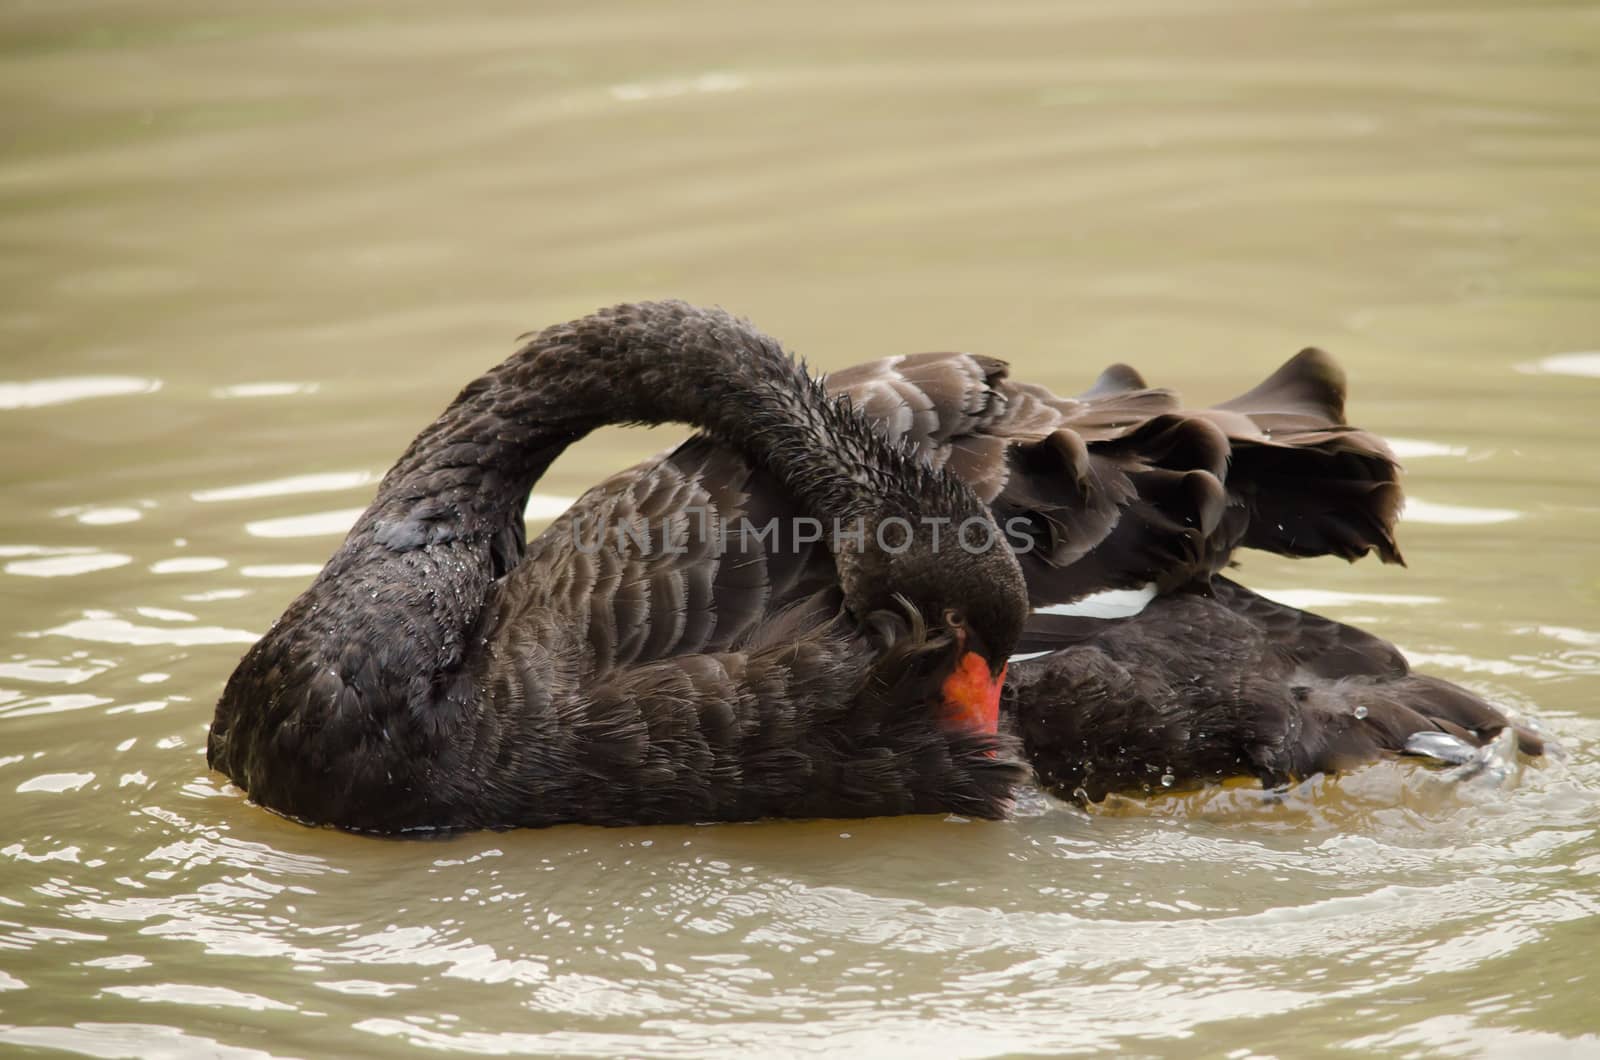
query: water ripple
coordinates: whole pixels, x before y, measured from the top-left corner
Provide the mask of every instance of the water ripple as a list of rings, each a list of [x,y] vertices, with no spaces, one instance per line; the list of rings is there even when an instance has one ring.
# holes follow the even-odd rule
[[[64,404],[97,398],[149,393],[159,390],[161,386],[160,380],[128,376],[75,376],[20,382],[0,382],[0,410],[29,409]]]
[[[174,983],[166,983],[144,986],[112,986],[104,988],[104,993],[142,1002],[156,1002],[224,1008],[238,1008],[254,1011],[274,1010],[295,1011],[294,1007],[257,994],[243,992],[220,986]]]
[[[202,503],[213,503],[299,495],[311,493],[342,491],[364,487],[374,480],[372,473],[363,470],[300,475],[233,486],[194,491],[190,495],[193,500]]]
[[[338,535],[346,534],[364,511],[360,508],[349,508],[296,516],[278,517],[250,522],[245,525],[245,532],[253,536],[264,538],[291,538]]]
[[[1466,447],[1439,443],[1426,440],[1396,437],[1385,437],[1385,441],[1398,459],[1405,460],[1428,458],[1465,456],[1469,451]]]
[[[0,1041],[24,1048],[57,1050],[91,1056],[117,1057],[176,1058],[202,1055],[220,1060],[275,1060],[275,1055],[261,1050],[224,1044],[213,1038],[186,1032],[177,1028],[138,1023],[110,1023],[86,1021],[69,1026],[19,1026],[0,1024]]]
[[[72,577],[122,567],[132,562],[132,557],[118,553],[61,549],[57,554],[35,559],[15,560],[6,563],[3,569],[4,573],[19,576],[43,578]]]
[[[1463,506],[1430,502],[1410,495],[1405,501],[1402,516],[1403,521],[1443,525],[1487,525],[1512,521],[1521,517],[1522,513],[1512,509]]]
[[[1552,355],[1533,362],[1517,365],[1520,371],[1535,373],[1600,378],[1600,351],[1584,351]]]
[[[191,625],[176,627],[158,627],[139,624],[99,612],[86,612],[85,617],[41,631],[37,636],[59,636],[87,642],[145,646],[161,645],[188,646],[227,644],[253,644],[259,635],[243,630],[207,625]]]

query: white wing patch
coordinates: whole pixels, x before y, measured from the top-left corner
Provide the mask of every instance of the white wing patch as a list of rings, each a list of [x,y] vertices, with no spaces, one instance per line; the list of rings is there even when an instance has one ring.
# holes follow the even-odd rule
[[[1128,590],[1108,590],[1088,595],[1071,602],[1049,605],[1034,609],[1034,614],[1060,615],[1098,619],[1118,619],[1139,615],[1157,594],[1154,584],[1148,584],[1140,588]],[[1009,657],[1009,662],[1021,662],[1052,654],[1047,650],[1015,654]]]
[[[1140,613],[1157,596],[1154,584],[1148,584],[1140,588],[1128,590],[1109,590],[1095,593],[1067,603],[1049,605],[1035,609],[1034,613],[1106,619],[1131,617]]]

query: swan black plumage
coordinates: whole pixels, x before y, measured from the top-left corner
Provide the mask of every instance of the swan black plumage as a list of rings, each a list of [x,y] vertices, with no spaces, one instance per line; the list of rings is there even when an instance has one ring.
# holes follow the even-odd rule
[[[1413,671],[1395,646],[1365,631],[1269,600],[1224,577],[1215,577],[1207,592],[1183,591],[1157,595],[1138,615],[1108,619],[1055,615],[1031,623],[1031,647],[1053,645],[1044,655],[1013,665],[1004,700],[1005,724],[1020,737],[1041,784],[1061,796],[1093,802],[1112,794],[1188,789],[1209,782],[1247,776],[1272,789],[1318,774],[1348,770],[1383,756],[1434,747],[1418,735],[1441,734],[1453,750],[1483,746],[1510,725],[1506,715],[1474,694],[1449,682]],[[1525,753],[1542,753],[1542,739],[1517,725],[1518,744]]]
[[[966,482],[1005,526],[1019,520],[1032,536],[1020,558],[1032,607],[1002,697],[1003,726],[1021,739],[1025,756],[1043,785],[1063,796],[1095,802],[1112,792],[1182,789],[1233,777],[1255,777],[1268,787],[1403,752],[1417,733],[1442,733],[1481,746],[1510,724],[1502,712],[1461,687],[1410,671],[1398,649],[1371,634],[1266,599],[1219,575],[1240,547],[1299,557],[1325,555],[1403,562],[1393,531],[1403,502],[1396,461],[1382,440],[1345,423],[1345,376],[1328,354],[1307,348],[1249,393],[1211,408],[1185,409],[1171,391],[1151,388],[1128,366],[1114,365],[1084,394],[1070,398],[1009,378],[1003,361],[958,352],[887,358],[829,374],[824,384],[874,419],[887,434]],[[569,516],[618,491],[679,489],[731,492],[744,504],[772,511],[790,504],[780,484],[733,452],[704,437],[614,477],[581,500]],[[809,547],[769,550],[762,562],[786,574],[774,592],[807,591],[829,577],[826,554]],[[1089,593],[1143,587],[1154,596],[1138,614],[1109,620],[1062,612]],[[1518,743],[1528,754],[1541,751],[1540,737],[1518,726]]]
[[[305,821],[373,831],[547,825],[564,821],[611,824],[950,811],[988,817],[1002,816],[1024,772],[996,732],[1000,687],[1026,613],[1026,588],[1010,549],[937,550],[924,516],[994,528],[988,510],[957,477],[935,469],[814,383],[777,343],[725,313],[670,302],[620,306],[541,332],[507,361],[469,384],[383,478],[374,500],[317,578],[245,655],[225,686],[208,737],[207,760],[262,805]],[[766,553],[769,540],[722,532],[766,502],[726,479],[644,475],[590,492],[577,513],[642,519],[645,538],[591,549],[571,517],[526,544],[522,513],[534,482],[568,445],[603,423],[692,423],[723,456],[760,471],[784,512],[844,526],[835,551],[805,543],[806,569]],[[898,518],[911,535],[884,549],[876,530]],[[694,523],[682,547],[663,547],[662,532]]]

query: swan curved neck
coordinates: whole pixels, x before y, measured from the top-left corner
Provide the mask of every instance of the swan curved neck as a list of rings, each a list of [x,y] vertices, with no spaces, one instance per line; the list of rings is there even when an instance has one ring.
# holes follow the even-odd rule
[[[378,497],[484,514],[520,508],[534,482],[566,445],[604,424],[683,422],[697,427],[774,473],[813,516],[837,519],[927,513],[964,517],[983,511],[971,495],[880,435],[857,412],[831,398],[776,341],[723,311],[702,309],[677,301],[620,305],[540,332],[508,360],[467,386],[440,419],[423,432],[384,480]]]

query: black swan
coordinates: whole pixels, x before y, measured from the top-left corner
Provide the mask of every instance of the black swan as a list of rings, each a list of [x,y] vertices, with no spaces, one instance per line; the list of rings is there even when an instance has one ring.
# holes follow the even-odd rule
[[[1001,817],[1025,772],[996,730],[1001,685],[1027,613],[1025,584],[985,505],[955,476],[935,469],[816,384],[774,341],[723,312],[655,302],[620,306],[541,332],[507,361],[468,385],[383,478],[374,500],[318,577],[245,655],[223,690],[209,734],[206,759],[262,805],[303,821],[377,832],[586,823],[615,824],[941,812]],[[529,544],[522,515],[532,484],[569,444],[604,423],[692,423],[742,467],[761,469],[768,496],[744,498],[733,476],[697,485],[651,473],[587,494],[582,512],[641,534],[591,549],[570,516]],[[835,551],[802,551],[810,566],[762,555],[773,543],[758,534],[718,534],[735,520],[765,529],[767,500],[829,526]],[[941,525],[974,525],[994,548],[941,549],[932,538]],[[683,549],[666,542],[697,498],[718,523],[690,527]]]
[[[1029,535],[1019,555],[1032,607],[1002,698],[1003,727],[1018,736],[1040,782],[1061,796],[1096,802],[1112,792],[1180,790],[1213,780],[1253,776],[1270,787],[1412,749],[1449,755],[1449,744],[1482,745],[1508,726],[1503,713],[1457,685],[1411,672],[1397,648],[1370,634],[1263,598],[1218,575],[1240,546],[1295,556],[1336,555],[1351,561],[1374,552],[1386,563],[1402,563],[1393,528],[1403,501],[1395,459],[1381,440],[1344,422],[1345,376],[1328,354],[1308,348],[1247,394],[1212,408],[1186,411],[1170,391],[1150,388],[1132,368],[1114,365],[1082,396],[1066,398],[1008,378],[1004,362],[970,354],[922,354],[868,363],[830,374],[824,383],[930,462],[966,481],[1000,521]],[[693,438],[665,457],[620,473],[590,492],[552,530],[560,535],[616,497],[693,497],[691,502],[779,512],[794,504],[770,475],[708,438]],[[777,598],[810,594],[833,577],[825,550],[809,545],[767,549],[760,558]],[[1064,605],[1097,591],[1139,588],[1152,598],[1138,614],[1112,619],[1073,614]],[[1520,749],[1539,754],[1540,737],[1517,726]]]

